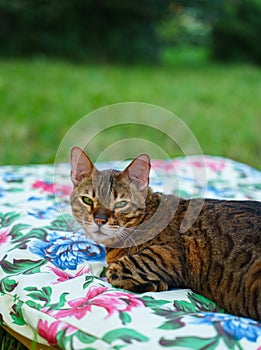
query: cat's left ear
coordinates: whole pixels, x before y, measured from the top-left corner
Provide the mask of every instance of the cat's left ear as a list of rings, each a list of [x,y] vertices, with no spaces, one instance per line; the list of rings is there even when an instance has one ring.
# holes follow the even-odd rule
[[[150,162],[150,158],[148,154],[141,154],[133,160],[127,168],[123,171],[123,175],[127,175],[130,180],[137,186],[138,190],[142,191],[143,190],[148,186],[149,182],[149,175],[151,166]]]
[[[71,179],[74,185],[78,184],[82,178],[90,176],[95,168],[91,160],[90,159],[82,149],[78,147],[73,147],[71,151]]]

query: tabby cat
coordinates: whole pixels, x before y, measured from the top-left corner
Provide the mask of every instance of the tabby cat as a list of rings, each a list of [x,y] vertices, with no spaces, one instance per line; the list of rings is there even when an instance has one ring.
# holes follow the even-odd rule
[[[196,199],[188,200],[152,191],[149,185],[150,160],[148,154],[142,154],[135,158],[124,171],[108,170],[98,171],[88,156],[79,147],[73,147],[71,154],[71,177],[74,187],[71,197],[71,205],[74,216],[86,232],[87,236],[96,242],[105,245],[108,266],[106,273],[109,282],[114,286],[135,292],[162,291],[177,287],[188,288],[214,301],[227,312],[237,315],[261,320],[261,203],[254,201],[231,201],[207,199]],[[180,229],[185,220],[191,220],[185,231]],[[193,213],[198,210],[198,215],[193,219]],[[191,204],[190,214],[186,215]]]

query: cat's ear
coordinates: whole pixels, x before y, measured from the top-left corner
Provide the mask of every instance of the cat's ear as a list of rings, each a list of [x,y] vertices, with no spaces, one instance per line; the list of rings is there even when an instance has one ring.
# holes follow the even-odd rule
[[[71,179],[74,185],[77,185],[81,179],[85,177],[89,177],[92,173],[94,169],[94,165],[90,159],[82,149],[78,147],[73,147],[71,151]]]
[[[149,175],[151,166],[150,161],[150,157],[146,154],[141,154],[133,160],[127,168],[123,171],[123,175],[128,177],[137,187],[141,191],[147,187],[149,183]]]

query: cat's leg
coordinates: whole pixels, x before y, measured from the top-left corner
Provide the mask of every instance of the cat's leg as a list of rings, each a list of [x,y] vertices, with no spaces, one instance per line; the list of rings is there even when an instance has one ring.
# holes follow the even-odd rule
[[[125,256],[121,258],[108,266],[106,273],[108,280],[113,286],[124,289],[139,293],[146,292],[152,292],[163,291],[168,290],[168,284],[156,269],[152,270],[149,266],[142,261],[140,255],[134,255],[130,256]]]

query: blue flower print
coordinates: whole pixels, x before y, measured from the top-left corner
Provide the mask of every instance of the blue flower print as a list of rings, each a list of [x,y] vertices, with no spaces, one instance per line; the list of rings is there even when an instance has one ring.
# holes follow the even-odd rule
[[[87,261],[104,261],[105,257],[105,251],[103,247],[99,245],[93,243],[87,240],[86,236],[83,234],[67,232],[58,232],[54,231],[47,236],[46,241],[39,239],[35,239],[31,242],[30,246],[30,250],[34,253],[45,259],[50,261],[59,268],[63,270],[68,269],[73,270],[77,269],[77,266]]]
[[[36,218],[37,219],[54,219],[57,214],[57,210],[53,207],[49,207],[45,209],[39,209],[35,208],[31,210],[28,211],[28,214]]]
[[[3,177],[3,181],[9,183],[23,183],[24,181],[24,177],[22,175],[18,174],[17,174],[14,172],[6,172]]]
[[[254,320],[242,317],[239,317],[227,314],[213,313],[205,313],[202,315],[189,316],[189,323],[200,324],[207,324],[211,325],[214,323],[219,324],[219,329],[228,335],[239,340],[245,338],[252,342],[256,342],[261,335],[261,324]]]
[[[223,328],[227,333],[233,336],[238,340],[242,340],[240,339],[245,338],[249,340],[249,341],[256,342],[257,338],[261,335],[261,329],[260,327],[261,325],[251,319],[237,317],[233,317],[233,318],[228,319],[222,324]]]

